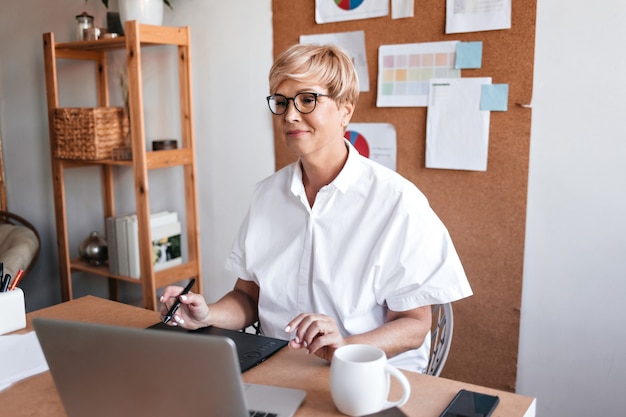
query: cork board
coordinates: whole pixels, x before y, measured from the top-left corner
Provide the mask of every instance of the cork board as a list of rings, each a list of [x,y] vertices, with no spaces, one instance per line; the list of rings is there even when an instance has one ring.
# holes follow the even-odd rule
[[[449,229],[474,291],[474,296],[454,303],[455,325],[451,352],[442,376],[462,381],[510,391],[515,390],[521,297],[531,117],[531,109],[518,105],[531,103],[533,77],[536,0],[512,3],[512,29],[445,35],[445,1],[415,2],[415,17],[393,20],[390,16],[337,23],[315,24],[314,1],[273,0],[273,43],[275,56],[304,35],[364,30],[371,91],[361,94],[352,122],[393,123],[397,134],[397,171],[417,185],[429,199],[431,205]],[[425,161],[426,108],[376,108],[376,90],[378,49],[379,45],[444,41],[483,41],[482,68],[463,71],[463,77],[491,77],[494,84],[509,83],[508,112],[491,112],[487,172],[426,169]],[[295,160],[279,136],[275,135],[276,170]]]

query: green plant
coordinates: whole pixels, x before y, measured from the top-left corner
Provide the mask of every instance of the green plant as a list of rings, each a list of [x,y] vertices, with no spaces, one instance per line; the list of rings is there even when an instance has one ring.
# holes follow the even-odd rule
[[[173,9],[172,4],[171,6],[170,0],[163,0],[164,4],[166,5],[171,9]],[[109,0],[101,0],[105,7],[108,9],[108,4]],[[85,0],[85,2],[86,4],[88,0]]]

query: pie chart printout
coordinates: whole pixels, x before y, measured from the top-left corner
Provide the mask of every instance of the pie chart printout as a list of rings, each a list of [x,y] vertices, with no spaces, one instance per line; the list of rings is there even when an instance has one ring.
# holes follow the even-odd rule
[[[360,6],[363,2],[365,0],[334,0],[337,5],[337,6],[344,10],[353,10]]]
[[[361,133],[354,131],[347,130],[344,135],[345,139],[347,139],[358,151],[363,157],[370,158],[370,149],[367,141],[365,137]]]
[[[394,126],[388,123],[350,123],[347,128],[344,134],[344,139],[349,142],[357,151],[360,155],[384,166],[392,170],[396,171],[396,157],[397,153],[396,138],[396,132]]]
[[[389,15],[389,0],[330,0],[315,0],[315,23],[327,23],[363,19],[367,19],[375,17],[380,17]],[[357,44],[351,44],[354,49]],[[400,0],[405,2],[408,0]],[[352,48],[346,48],[349,50]]]

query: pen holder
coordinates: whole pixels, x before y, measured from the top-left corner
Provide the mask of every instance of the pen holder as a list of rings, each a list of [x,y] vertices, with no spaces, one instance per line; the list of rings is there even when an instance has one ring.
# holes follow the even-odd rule
[[[0,335],[16,330],[22,329],[26,327],[26,320],[24,296],[23,292],[20,288],[16,288],[13,290],[4,292],[0,292]]]

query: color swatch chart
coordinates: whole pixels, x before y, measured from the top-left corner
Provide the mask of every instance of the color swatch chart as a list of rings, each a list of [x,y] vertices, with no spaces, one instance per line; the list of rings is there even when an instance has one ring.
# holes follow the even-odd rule
[[[405,107],[428,106],[429,80],[433,78],[461,78],[461,69],[454,69],[457,41],[448,42],[390,45],[381,46],[379,50],[379,61],[377,107]]]

